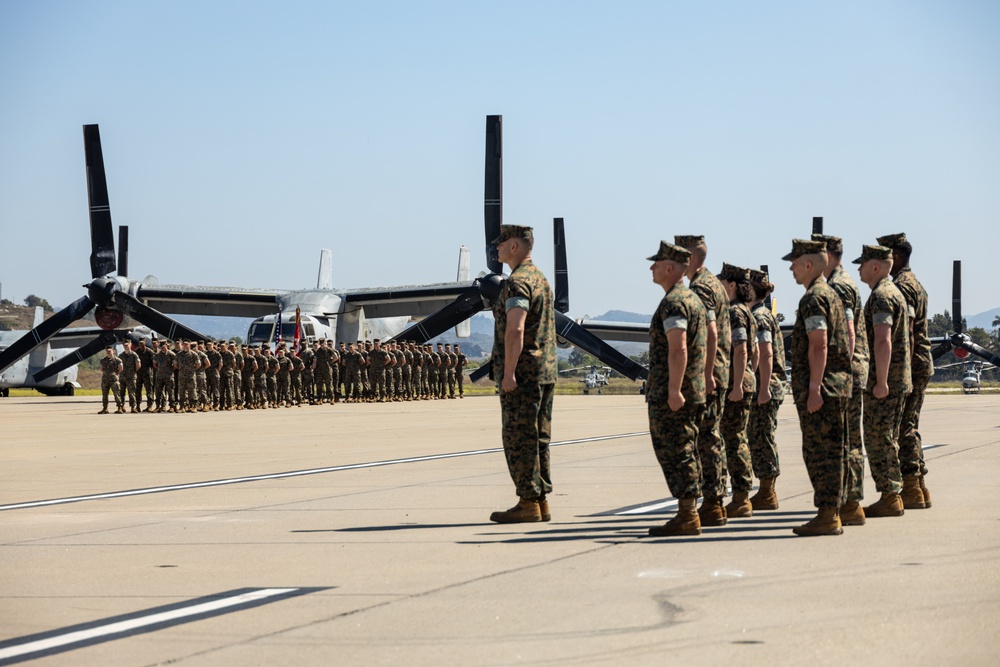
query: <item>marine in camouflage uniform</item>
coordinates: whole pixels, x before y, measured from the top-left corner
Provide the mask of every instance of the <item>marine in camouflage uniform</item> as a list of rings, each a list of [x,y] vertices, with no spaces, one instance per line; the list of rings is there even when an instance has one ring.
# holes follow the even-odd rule
[[[270,348],[264,348],[264,355],[266,364],[265,375],[265,383],[267,400],[270,407],[273,408],[279,407],[278,388],[277,374],[280,368],[280,364],[276,355],[271,353]]]
[[[799,417],[802,439],[803,457],[814,492],[813,502],[818,509],[817,517],[793,530],[797,535],[807,536],[843,534],[838,511],[843,503],[845,469],[847,464],[846,406],[851,393],[851,354],[847,335],[846,316],[839,296],[826,282],[823,272],[826,267],[826,244],[818,241],[795,239],[792,251],[782,259],[792,262],[791,269],[797,283],[804,286],[806,290],[798,305],[791,343],[792,391]]]
[[[291,407],[291,371],[293,367],[293,363],[284,348],[278,348],[275,358],[277,363],[277,367],[275,371],[276,391],[276,397],[279,406]]]
[[[174,372],[176,368],[176,354],[171,350],[167,341],[162,341],[160,345],[160,351],[154,356],[155,376],[154,384],[156,400],[156,412],[164,412],[168,410],[174,410],[176,405],[173,398]]]
[[[461,352],[459,344],[455,344],[454,351],[456,360],[455,371],[459,399],[464,398],[464,368],[467,366],[468,362],[467,356]]]
[[[699,297],[706,309],[707,334],[706,355],[706,407],[700,423],[697,445],[702,474],[702,491],[705,497],[700,512],[700,524],[710,526],[724,525],[727,521],[723,499],[726,494],[726,460],[720,427],[727,387],[729,387],[731,338],[728,295],[718,279],[703,266],[708,251],[703,235],[677,235],[674,243],[692,253],[686,274],[690,289]]]
[[[196,374],[203,365],[203,361],[198,353],[191,349],[190,341],[183,341],[181,350],[176,357],[178,376],[178,411],[187,412],[194,412],[199,400],[196,383]]]
[[[208,384],[207,376],[210,363],[207,353],[205,349],[205,344],[202,342],[192,346],[192,351],[196,353],[200,361],[200,366],[198,366],[195,373],[197,397],[198,405],[197,409],[201,411],[208,411],[211,406],[209,401]]]
[[[842,239],[835,236],[812,234],[812,240],[826,242],[828,263],[825,273],[829,286],[839,295],[845,311],[849,341],[852,351],[852,390],[847,409],[848,435],[848,464],[845,474],[845,503],[841,510],[841,520],[844,525],[862,525],[864,521],[863,510],[860,510],[860,502],[863,498],[864,462],[862,427],[863,404],[869,366],[869,354],[861,294],[856,284],[841,264],[843,251]]]
[[[386,371],[391,361],[391,357],[387,351],[383,348],[379,339],[375,339],[373,348],[369,355],[370,365],[369,376],[371,381],[373,396],[378,402],[385,402],[388,398],[387,375]]]
[[[220,376],[222,365],[222,357],[221,352],[217,349],[214,341],[207,341],[205,352],[208,362],[205,368],[206,380],[207,380],[206,389],[207,394],[205,403],[213,410],[218,410],[221,400],[222,393]]]
[[[235,346],[227,345],[224,341],[219,343],[219,351],[221,359],[220,382],[220,394],[219,407],[223,410],[232,410],[235,404],[234,385],[236,370],[236,361]]]
[[[147,401],[146,413],[152,409],[155,396],[153,382],[153,361],[156,351],[146,346],[146,338],[141,338],[135,351],[139,355],[140,365],[137,375],[136,393],[137,407],[141,407],[142,395],[145,390]]]
[[[751,311],[757,325],[758,364],[756,369],[757,397],[752,403],[747,431],[753,473],[760,481],[760,490],[750,500],[754,510],[778,510],[778,500],[775,490],[776,479],[780,476],[780,461],[775,441],[778,413],[784,398],[785,357],[782,333],[778,321],[763,301],[772,293],[774,287],[767,274],[760,271],[750,270],[750,280],[754,293]]]
[[[326,342],[320,342],[314,353],[314,363],[313,376],[316,387],[316,392],[317,402],[321,404],[329,400],[332,402],[335,389],[331,385],[332,374],[331,371],[331,347],[329,347],[329,341]]]
[[[510,277],[503,283],[500,296],[493,305],[495,324],[492,369],[500,391],[503,445],[509,471],[519,498],[519,503],[506,512],[494,512],[489,519],[499,523],[549,520],[547,495],[552,492],[549,445],[551,438],[552,405],[557,371],[553,297],[548,281],[531,260],[530,253],[533,242],[533,230],[529,227],[502,224],[500,235],[493,243],[497,245],[499,260],[511,267]],[[514,348],[508,352],[508,342]]]
[[[446,374],[447,378],[448,394],[448,399],[455,399],[456,383],[456,368],[458,361],[457,356],[451,349],[451,344],[445,344],[445,353],[447,357],[447,370]]]
[[[405,391],[404,371],[406,368],[406,360],[405,353],[401,345],[392,340],[391,351],[394,357],[395,363],[393,367],[393,372],[394,388],[393,399],[397,401],[401,401],[405,400]]]
[[[131,343],[128,339],[123,342],[123,351],[119,358],[123,367],[119,381],[121,388],[122,407],[124,407],[124,397],[126,392],[128,395],[130,409],[131,413],[137,413],[141,407],[141,398],[137,394],[137,375],[138,371],[141,367],[141,360],[138,354],[131,349]]]
[[[720,425],[726,452],[727,469],[731,477],[733,496],[732,502],[726,507],[727,517],[752,517],[752,505],[748,499],[752,487],[752,466],[747,433],[751,404],[755,400],[756,380],[754,373],[754,362],[757,350],[757,328],[756,321],[747,305],[752,299],[752,289],[749,282],[749,270],[724,263],[719,278],[730,299],[729,315],[732,346],[731,355],[730,383]]]
[[[99,361],[102,373],[101,385],[103,409],[97,414],[108,414],[109,393],[113,394],[114,401],[116,406],[116,413],[123,413],[123,401],[120,388],[119,378],[123,365],[120,359],[115,356],[113,345],[106,348],[106,356]]]
[[[243,355],[244,359],[244,363],[242,372],[243,384],[243,399],[244,407],[250,409],[255,409],[257,405],[256,378],[258,371],[257,358],[253,350],[248,347],[244,347]]]
[[[442,362],[440,354],[434,350],[432,346],[428,346],[430,354],[430,363],[428,369],[429,396],[434,399],[438,399],[439,388],[440,386],[439,375],[442,369]]]
[[[314,369],[315,353],[314,349],[318,346],[318,341],[314,341],[311,347],[306,341],[303,341],[302,348],[299,354],[299,358],[302,359],[304,367],[301,374],[301,380],[303,396],[303,400],[307,401],[311,404],[315,404],[315,397],[316,395],[314,383]]]
[[[646,398],[652,445],[670,491],[679,500],[678,514],[664,525],[650,529],[649,534],[654,536],[697,535],[701,533],[701,523],[696,508],[697,499],[702,494],[700,460],[697,449],[698,428],[705,406],[705,352],[707,344],[707,319],[705,307],[699,297],[682,282],[692,254],[684,248],[661,241],[659,251],[648,260],[653,261],[652,280],[666,291],[650,322],[649,373],[646,389]]]
[[[912,392],[909,339],[909,323],[906,300],[890,279],[891,250],[882,246],[864,246],[861,257],[854,261],[861,265],[859,271],[861,278],[872,290],[865,305],[864,316],[869,349],[872,357],[866,389],[863,418],[865,441],[869,464],[876,488],[882,495],[879,501],[865,508],[865,517],[901,516],[904,510],[901,498],[902,482],[898,449],[899,427],[906,395]]]
[[[892,275],[896,286],[907,300],[910,325],[911,371],[912,391],[904,401],[899,436],[899,458],[904,487],[902,496],[906,509],[921,509],[931,507],[931,498],[925,480],[928,471],[923,454],[922,439],[919,430],[919,419],[928,382],[934,372],[933,358],[928,332],[928,295],[909,266],[912,247],[904,234],[900,233],[878,238],[879,244],[890,248],[893,253]]]
[[[404,361],[402,368],[402,377],[403,399],[408,401],[414,398],[413,378],[414,364],[413,342],[404,342],[401,344]]]
[[[352,342],[349,346],[345,360],[346,367],[345,390],[345,400],[348,402],[357,402],[361,401],[361,392],[360,369],[363,362],[363,358],[357,349],[356,343]]]
[[[270,351],[266,344],[256,350],[255,355],[255,361],[257,365],[257,369],[255,373],[255,395],[257,407],[262,408],[268,407],[268,384],[267,375],[270,355]]]

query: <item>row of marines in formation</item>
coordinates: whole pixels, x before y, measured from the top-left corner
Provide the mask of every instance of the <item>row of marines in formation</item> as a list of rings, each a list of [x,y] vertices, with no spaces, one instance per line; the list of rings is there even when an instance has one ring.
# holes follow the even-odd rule
[[[843,525],[864,525],[866,518],[903,516],[905,510],[931,507],[918,420],[933,365],[927,327],[927,294],[908,265],[912,248],[904,233],[878,237],[876,246],[864,246],[857,263],[861,280],[872,289],[864,306],[857,286],[842,265],[843,243],[839,237],[815,234],[808,240],[794,240],[792,251],[785,256],[796,281],[807,290],[798,305],[790,346],[791,390],[799,416],[804,460],[814,490],[815,518],[792,530],[799,535],[839,535]],[[717,277],[704,268],[707,246],[703,236],[676,236],[673,244],[662,242],[651,267],[653,279],[666,293],[650,323],[650,369],[647,396],[652,443],[671,492],[680,501],[677,516],[650,531],[654,536],[699,535],[702,527],[724,525],[728,518],[752,516],[753,511],[778,509],[775,483],[781,471],[774,437],[783,391],[784,350],[778,322],[763,302],[774,289],[765,273],[725,264]],[[862,508],[865,449],[880,500]],[[727,472],[732,481],[732,501],[724,506]],[[758,492],[750,498],[754,474],[760,481]]]
[[[288,349],[282,342],[273,353],[268,345],[250,346],[221,341],[178,341],[173,344],[161,339],[148,347],[144,338],[134,344],[126,338],[123,352],[117,356],[113,346],[108,346],[101,361],[103,408],[99,414],[108,414],[109,394],[114,397],[118,413],[125,413],[125,395],[132,413],[142,412],[142,393],[146,391],[146,412],[185,412],[271,408],[343,402],[382,402],[464,398],[464,369],[469,362],[458,345],[438,343],[436,351],[430,344],[390,341],[383,345],[380,340],[343,343],[337,349],[331,340],[302,341],[297,351]]]

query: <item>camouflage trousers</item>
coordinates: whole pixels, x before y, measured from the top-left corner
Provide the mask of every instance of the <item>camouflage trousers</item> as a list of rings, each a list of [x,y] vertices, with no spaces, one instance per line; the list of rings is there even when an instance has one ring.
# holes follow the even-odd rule
[[[137,400],[137,404],[141,404],[142,394],[145,391],[147,399],[147,407],[151,407],[155,397],[153,380],[151,372],[142,372],[146,369],[142,369],[137,375],[136,394]]]
[[[273,374],[265,375],[265,381],[267,400],[272,406],[277,405],[278,400],[278,385],[276,376]]]
[[[726,457],[720,430],[720,424],[725,396],[722,392],[718,391],[707,396],[705,407],[699,426],[699,431],[697,441],[697,448],[701,469],[701,487],[704,495],[709,496],[724,497],[726,493]]]
[[[864,397],[864,387],[854,387],[852,396],[849,400],[847,406],[847,427],[848,459],[845,477],[845,501],[861,501],[864,497],[863,489],[864,483],[864,458],[862,428],[862,421]]]
[[[287,373],[283,373],[275,375],[275,396],[278,402],[287,402],[290,400],[290,375]]]
[[[137,394],[137,379],[135,375],[128,377],[122,375],[119,379],[121,398],[121,404],[124,405],[126,392],[128,396],[130,408],[141,407],[141,398]]]
[[[172,374],[162,375],[158,374],[155,378],[155,393],[157,408],[162,411],[168,408],[168,405],[174,405],[173,392],[173,385],[174,383]]]
[[[345,397],[347,398],[358,399],[362,397],[362,388],[360,378],[360,373],[358,369],[347,368],[345,384]]]
[[[342,373],[339,363],[331,367],[331,383],[330,400],[336,401],[340,390]]]
[[[255,376],[255,382],[254,380],[255,389],[254,396],[255,394],[256,403],[260,405],[265,405],[268,399],[267,384],[267,377],[263,374]]]
[[[209,403],[214,407],[218,407],[221,399],[221,391],[219,371],[216,369],[209,369],[206,374],[206,378],[207,398],[205,402]]]
[[[203,404],[208,403],[208,389],[207,376],[203,373],[196,373],[195,378],[196,383],[197,401]]]
[[[178,375],[178,407],[182,409],[192,407],[197,404],[200,398],[197,391],[196,375]]]
[[[402,397],[406,399],[411,399],[413,396],[412,381],[412,369],[408,366],[404,366],[401,370],[402,378],[401,383],[402,393]]]
[[[753,473],[758,479],[773,478],[780,476],[780,463],[775,441],[775,436],[778,412],[784,398],[784,392],[779,389],[777,394],[772,395],[772,399],[762,406],[757,403],[756,396],[752,402],[747,430],[748,443]]]
[[[393,395],[397,398],[403,398],[405,393],[403,381],[403,368],[397,367],[394,368],[392,373],[393,377]]]
[[[116,374],[111,376],[102,376],[101,385],[103,408],[107,410],[109,403],[109,391],[113,396],[116,407],[121,408],[123,404],[123,398],[121,392],[119,379]]]
[[[826,396],[823,405],[816,413],[809,413],[804,402],[796,403],[802,435],[802,448],[804,461],[814,492],[814,506],[818,508],[841,507],[844,502],[843,496],[845,472],[847,461],[847,436],[846,419],[847,399]]]
[[[912,378],[913,392],[907,396],[903,406],[899,437],[898,436],[900,468],[902,476],[927,475],[927,470],[924,460],[922,445],[922,439],[918,430],[919,426],[919,419],[929,378],[924,378]]]
[[[900,467],[898,437],[905,395],[891,394],[883,399],[876,399],[870,391],[864,394],[863,419],[865,448],[867,452],[870,470],[877,490],[881,493],[899,493],[903,487]]]
[[[456,379],[459,396],[464,396],[464,373],[460,371],[456,371]]]
[[[501,392],[502,439],[509,472],[514,483],[517,495],[522,498],[536,499],[552,492],[549,445],[551,440],[551,431],[554,384],[529,384],[519,385],[513,392]]]
[[[303,387],[302,383],[301,372],[293,372],[290,377],[291,386],[290,393],[291,399],[300,405],[303,401]]]
[[[449,369],[447,373],[447,381],[449,396],[455,396],[456,382],[456,375],[454,369]]]
[[[386,369],[383,367],[373,368],[370,370],[370,374],[373,396],[378,399],[383,400],[388,397],[387,376]]]
[[[740,401],[736,402],[726,399],[720,426],[726,454],[726,464],[731,480],[733,492],[748,492],[752,490],[752,467],[747,432],[751,404],[756,394],[747,395]]]
[[[219,405],[223,408],[231,408],[235,403],[234,373],[230,372],[224,372],[220,374],[220,394]]]
[[[313,374],[316,387],[316,396],[320,401],[333,399],[335,388],[332,383],[332,369],[327,365],[321,367],[317,366]]]
[[[647,408],[651,438],[655,455],[663,473],[671,494],[678,499],[698,498],[702,493],[702,473],[698,450],[699,436],[699,425],[703,420],[706,405],[687,402],[676,413],[664,404],[648,404]]]

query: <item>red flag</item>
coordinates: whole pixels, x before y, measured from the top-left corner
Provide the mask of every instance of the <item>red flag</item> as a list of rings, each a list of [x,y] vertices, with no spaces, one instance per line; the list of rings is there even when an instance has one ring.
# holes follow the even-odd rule
[[[300,307],[296,307],[295,324],[293,342],[293,350],[297,357],[299,351],[301,336],[301,314]]]

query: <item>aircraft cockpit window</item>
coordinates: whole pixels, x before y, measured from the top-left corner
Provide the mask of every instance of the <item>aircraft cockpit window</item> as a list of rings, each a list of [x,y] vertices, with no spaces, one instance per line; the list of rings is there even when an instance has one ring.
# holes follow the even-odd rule
[[[274,323],[260,322],[255,322],[251,324],[248,336],[248,344],[260,344],[267,343],[271,341],[274,328]]]

